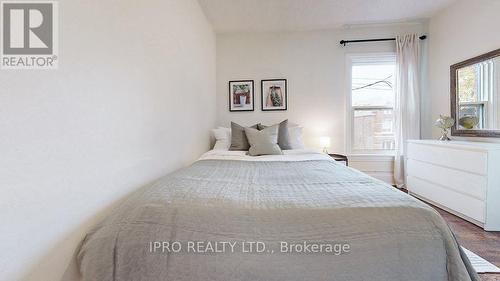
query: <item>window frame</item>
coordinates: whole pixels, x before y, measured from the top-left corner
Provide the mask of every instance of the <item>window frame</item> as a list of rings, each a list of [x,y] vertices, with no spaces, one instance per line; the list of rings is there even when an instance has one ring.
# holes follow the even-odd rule
[[[497,87],[495,83],[497,83],[495,77],[496,68],[494,59],[489,59],[467,67],[474,67],[476,80],[475,90],[477,97],[477,101],[467,102],[461,102],[459,96],[457,103],[459,109],[463,106],[477,107],[479,114],[478,113],[479,122],[476,128],[481,130],[482,129],[490,127],[490,124],[495,124],[498,117],[497,113],[495,110],[496,97],[495,92]],[[461,110],[458,110],[458,120],[460,117]],[[460,91],[460,86],[458,82],[457,86],[457,90]]]
[[[353,148],[354,132],[354,115],[356,108],[364,110],[382,110],[386,109],[395,111],[395,107],[379,106],[352,106],[352,68],[354,63],[358,60],[363,60],[367,62],[371,60],[375,63],[386,61],[395,62],[396,60],[396,52],[378,52],[374,53],[354,53],[346,54],[346,85],[345,89],[346,95],[346,119],[347,121],[345,134],[346,138],[346,150],[349,155],[395,155],[395,149],[369,149],[361,150]]]

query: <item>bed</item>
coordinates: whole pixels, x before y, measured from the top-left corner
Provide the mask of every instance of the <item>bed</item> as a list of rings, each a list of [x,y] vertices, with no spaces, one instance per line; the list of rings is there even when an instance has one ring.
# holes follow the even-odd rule
[[[348,281],[367,280],[433,280],[463,281],[479,279],[446,223],[437,212],[423,203],[378,180],[336,162],[326,155],[308,150],[291,150],[282,155],[251,157],[240,151],[213,151],[208,152],[190,166],[166,176],[132,196],[106,219],[86,235],[77,256],[80,271],[85,281],[112,280],[242,280],[344,280]]]

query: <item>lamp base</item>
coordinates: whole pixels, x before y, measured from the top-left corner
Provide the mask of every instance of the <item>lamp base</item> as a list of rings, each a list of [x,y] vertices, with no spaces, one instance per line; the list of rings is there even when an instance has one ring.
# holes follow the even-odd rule
[[[326,147],[323,148],[323,153],[328,154],[328,151]]]

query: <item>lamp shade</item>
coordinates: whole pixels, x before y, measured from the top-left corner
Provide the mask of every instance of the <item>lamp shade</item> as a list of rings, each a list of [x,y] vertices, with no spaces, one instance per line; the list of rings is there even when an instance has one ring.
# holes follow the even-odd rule
[[[324,136],[322,138],[321,136],[319,140],[320,142],[320,146],[324,148],[329,148],[331,144],[331,140],[330,137]]]

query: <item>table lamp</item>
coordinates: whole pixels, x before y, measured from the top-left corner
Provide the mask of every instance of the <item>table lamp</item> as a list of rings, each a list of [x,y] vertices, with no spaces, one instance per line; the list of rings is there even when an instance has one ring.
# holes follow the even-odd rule
[[[319,139],[321,147],[323,147],[323,152],[327,154],[328,154],[328,150],[327,150],[330,146],[331,145],[331,141],[330,137],[324,136],[323,137],[319,137],[321,138]]]

